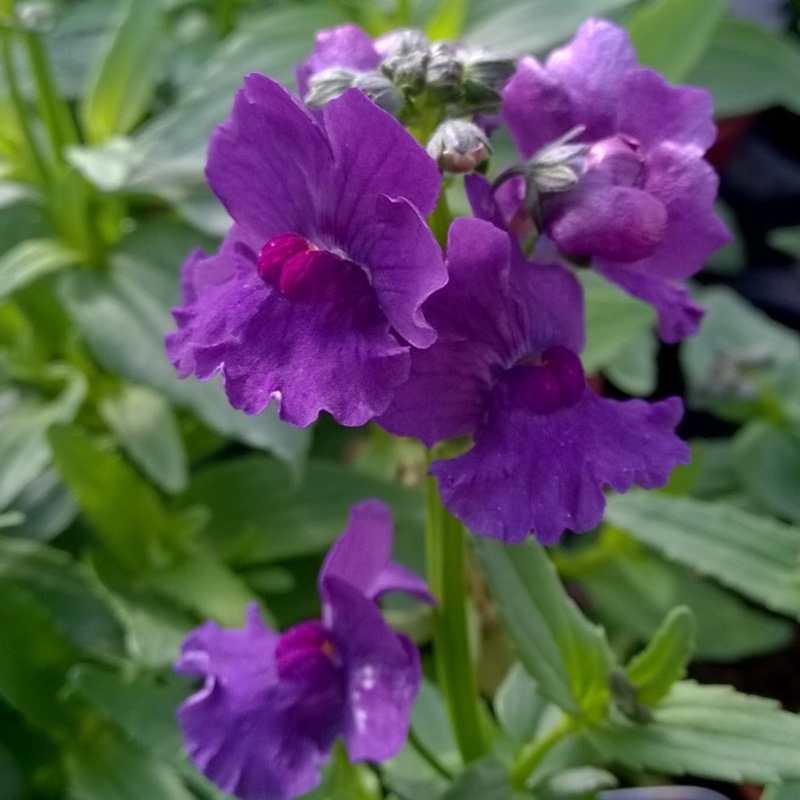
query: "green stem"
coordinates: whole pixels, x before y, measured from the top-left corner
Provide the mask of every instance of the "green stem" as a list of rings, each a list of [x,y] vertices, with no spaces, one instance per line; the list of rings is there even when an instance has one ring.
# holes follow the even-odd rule
[[[446,250],[449,227],[452,217],[447,196],[447,184],[443,181],[436,207],[427,220],[430,227],[435,237],[442,248]]]
[[[12,38],[13,32],[8,28],[2,28],[0,32],[0,37],[2,41],[2,58],[10,100],[14,109],[19,127],[25,139],[31,158],[43,184],[48,184],[51,178],[47,163],[40,150],[38,142],[30,123],[25,101],[20,90],[14,62],[12,47]]]
[[[426,543],[427,547],[429,584],[440,604],[433,610],[434,656],[440,687],[444,696],[459,749],[465,762],[474,761],[489,752],[483,726],[469,642],[467,604],[467,578],[464,533],[462,526],[441,504],[435,480],[428,477],[426,494],[427,508]]]
[[[23,35],[33,76],[36,84],[39,112],[48,134],[56,162],[60,164],[65,163],[63,149],[65,145],[78,144],[79,136],[69,110],[57,90],[43,45],[38,35],[32,31],[25,31]]]
[[[512,785],[520,789],[524,789],[529,779],[544,758],[558,742],[575,731],[576,723],[572,717],[565,716],[543,736],[521,750],[512,767],[511,776]]]

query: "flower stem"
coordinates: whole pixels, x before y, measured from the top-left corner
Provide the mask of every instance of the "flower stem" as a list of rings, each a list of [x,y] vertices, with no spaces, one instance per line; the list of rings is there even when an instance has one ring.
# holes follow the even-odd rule
[[[527,782],[535,770],[547,754],[556,744],[575,730],[576,723],[573,718],[566,715],[543,736],[535,740],[529,745],[521,750],[513,765],[511,773],[511,780],[513,785],[523,790]]]
[[[435,479],[428,477],[426,494],[427,506],[426,534],[429,584],[440,603],[433,611],[434,656],[440,687],[444,696],[459,749],[465,762],[474,761],[488,752],[469,643],[467,605],[467,581],[464,533],[462,526],[441,504]]]

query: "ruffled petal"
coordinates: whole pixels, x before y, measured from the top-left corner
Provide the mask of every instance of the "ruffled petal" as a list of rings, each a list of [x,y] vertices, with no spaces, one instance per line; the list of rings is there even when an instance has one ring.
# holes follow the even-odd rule
[[[418,650],[408,638],[395,633],[386,625],[377,607],[356,589],[336,577],[328,576],[324,582],[324,589],[329,601],[327,623],[342,659],[348,678],[346,718],[344,725],[344,740],[350,759],[355,762],[366,760],[383,761],[396,755],[407,739],[411,710],[422,678]]]
[[[323,131],[310,112],[278,83],[263,75],[252,73],[245,78],[244,86],[237,92],[231,116],[215,130],[210,141],[206,175],[211,186],[236,222],[246,226],[261,237],[261,246],[275,236],[292,232],[315,241],[319,236],[317,215],[313,212],[319,206],[322,193],[330,190],[331,182],[332,156]]]
[[[626,32],[615,24],[602,20],[590,19],[581,26],[573,39],[565,46],[552,52],[546,62],[546,70],[552,78],[560,82],[569,95],[576,112],[574,124],[581,124],[587,127],[582,137],[588,141],[595,141],[617,133],[616,117],[619,104],[625,100],[622,96],[622,80],[625,73],[637,66],[637,56]]]
[[[474,446],[468,453],[451,460],[434,462],[430,472],[437,477],[443,503],[474,533],[504,540],[509,543],[523,541],[531,531],[541,543],[554,543],[566,528],[579,532],[590,530],[600,522],[605,504],[602,490],[605,485],[624,493],[635,483],[649,489],[665,484],[673,467],[689,462],[689,447],[673,433],[683,408],[676,397],[652,405],[639,400],[623,402],[601,399],[587,388],[582,399],[571,407],[549,414],[534,414],[529,410],[522,388],[511,372],[496,390],[486,424],[476,433]]]
[[[565,88],[533,57],[525,57],[519,60],[515,74],[506,85],[502,92],[503,99],[502,116],[521,155],[526,159],[570,130],[576,124],[572,102]]]
[[[391,561],[393,542],[393,525],[389,508],[379,500],[372,499],[356,504],[351,508],[348,526],[329,551],[319,574],[319,588],[323,598],[327,577],[333,577],[345,582],[373,601],[388,592],[405,592],[424,602],[435,602],[424,580],[409,570]]]
[[[316,36],[315,48],[307,60],[297,67],[296,74],[300,96],[304,97],[308,90],[308,81],[311,76],[325,69],[339,67],[356,71],[367,71],[377,67],[380,57],[370,36],[355,24],[347,23],[318,32]]]
[[[348,253],[369,270],[374,291],[383,312],[397,333],[414,347],[423,348],[430,346],[436,339],[436,332],[427,319],[423,306],[426,300],[446,283],[447,275],[441,250],[424,220],[416,209],[404,199],[394,200],[386,196],[381,196],[372,210],[371,227],[364,226],[352,242]]]
[[[226,631],[210,621],[187,636],[175,669],[181,673],[205,678],[204,687],[179,707],[178,716],[189,754],[200,770],[224,791],[247,800],[272,800],[301,796],[320,782],[320,766],[328,757],[328,749],[332,743],[331,726],[322,716],[314,715],[315,725],[308,725],[308,687],[279,682],[276,670],[275,651],[279,636],[261,623],[257,607],[249,607],[246,628]],[[341,718],[341,698],[337,721]]]

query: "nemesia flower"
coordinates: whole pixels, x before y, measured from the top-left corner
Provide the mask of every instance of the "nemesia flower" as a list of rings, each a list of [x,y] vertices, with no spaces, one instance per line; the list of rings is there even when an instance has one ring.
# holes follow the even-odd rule
[[[579,355],[584,343],[582,291],[574,276],[557,264],[528,264],[509,235],[483,219],[460,218],[451,225],[447,253],[449,284],[429,300],[425,310],[440,336],[430,349],[413,352],[410,378],[377,422],[392,433],[418,437],[429,447],[444,440],[473,436],[472,448],[455,458],[434,461],[430,471],[438,480],[442,502],[474,533],[514,543],[533,533],[544,544],[555,542],[564,530],[585,531],[599,524],[605,504],[603,486],[625,493],[634,483],[649,489],[663,485],[674,466],[688,462],[689,448],[673,433],[683,409],[675,397],[653,404],[638,400],[623,402],[598,397],[587,385]],[[468,178],[480,188],[480,178]]]
[[[216,256],[193,253],[183,267],[183,306],[173,311],[179,329],[166,337],[167,351],[181,377],[193,374],[203,381],[221,371],[230,403],[250,414],[258,414],[275,398],[282,419],[299,426],[309,425],[323,409],[344,425],[361,425],[386,408],[396,387],[408,377],[410,346],[427,348],[437,336],[420,311],[424,301],[447,280],[440,250],[423,218],[434,209],[441,181],[436,164],[397,121],[352,89],[314,115],[273,80],[253,73],[237,94],[230,118],[216,129],[211,141],[206,172],[210,184],[235,222]]]
[[[653,305],[659,313],[659,336],[669,343],[696,332],[702,313],[681,282],[698,271],[708,257],[730,237],[714,210],[718,178],[702,156],[716,138],[710,93],[700,88],[672,86],[656,72],[637,66],[636,54],[624,30],[607,21],[588,20],[568,45],[554,51],[543,65],[530,56],[520,60],[516,73],[503,90],[503,117],[522,156],[529,160],[528,206],[535,206],[544,231],[567,256],[591,259],[593,268],[631,294]],[[522,187],[519,180],[501,193],[507,198]]]
[[[382,761],[396,755],[406,740],[412,706],[421,680],[419,653],[410,639],[389,629],[374,601],[387,592],[403,591],[427,603],[435,602],[422,579],[389,559],[392,547],[392,524],[388,508],[377,500],[367,500],[352,507],[349,524],[328,555],[319,574],[318,587],[322,602],[322,620],[302,622],[280,635],[263,624],[255,604],[248,609],[246,627],[228,631],[209,621],[188,634],[174,669],[179,673],[204,678],[204,686],[179,707],[178,716],[189,754],[200,770],[224,791],[248,800],[298,797],[320,783],[320,767],[328,760],[333,742],[341,736],[351,761]]]

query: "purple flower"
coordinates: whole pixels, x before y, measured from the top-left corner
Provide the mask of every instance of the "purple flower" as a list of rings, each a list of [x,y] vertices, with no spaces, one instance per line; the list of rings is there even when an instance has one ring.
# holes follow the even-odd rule
[[[718,179],[702,156],[716,138],[710,95],[703,89],[671,86],[655,71],[638,67],[635,53],[625,31],[609,22],[593,20],[584,23],[571,43],[553,52],[544,64],[524,57],[504,91],[503,116],[523,157],[532,160],[533,182],[539,184],[538,211],[544,230],[569,257],[590,258],[595,269],[631,294],[653,305],[658,312],[660,337],[671,342],[696,332],[702,312],[681,282],[698,271],[710,254],[727,241],[730,235],[713,211]]]
[[[224,791],[248,800],[297,797],[320,783],[320,766],[326,762],[335,739],[341,735],[351,761],[383,761],[395,755],[406,741],[411,710],[421,679],[419,654],[411,640],[389,629],[373,601],[388,591],[404,591],[425,602],[435,602],[422,579],[390,560],[393,528],[388,508],[375,499],[353,506],[348,526],[330,551],[320,572],[318,586],[322,601],[322,620],[302,622],[281,635],[262,624],[256,605],[249,607],[245,628],[227,631],[208,621],[187,636],[175,668],[178,673],[202,677],[205,685],[180,706],[178,714],[189,754],[198,768]]]
[[[556,264],[528,264],[508,234],[484,220],[461,218],[451,225],[447,255],[449,282],[425,308],[440,337],[430,349],[413,352],[410,377],[378,422],[392,433],[419,437],[428,447],[443,440],[473,436],[473,446],[463,455],[431,464],[444,504],[475,533],[517,543],[531,532],[543,543],[555,542],[565,528],[584,532],[599,524],[605,504],[603,486],[625,493],[634,483],[650,489],[664,484],[675,465],[688,462],[689,448],[673,432],[683,410],[677,397],[651,404],[636,399],[623,403],[599,397],[587,386],[579,356],[584,344],[583,307],[580,286],[570,273]]]
[[[167,351],[182,378],[192,373],[203,381],[221,370],[230,403],[250,414],[260,414],[273,398],[279,402],[281,418],[295,425],[307,426],[325,409],[344,425],[360,425],[387,408],[396,387],[408,377],[410,346],[427,348],[437,336],[420,311],[422,303],[447,280],[441,252],[422,216],[433,211],[441,182],[436,164],[400,125],[356,90],[349,90],[315,116],[274,81],[253,73],[236,96],[231,117],[217,129],[211,141],[206,173],[210,184],[236,222],[215,257],[192,253],[183,268],[183,306],[173,312],[179,329],[167,337]]]

